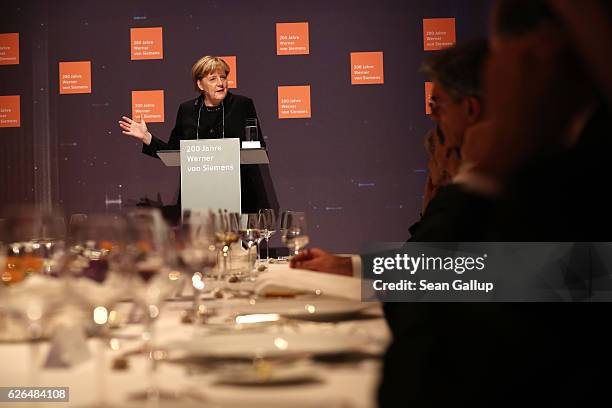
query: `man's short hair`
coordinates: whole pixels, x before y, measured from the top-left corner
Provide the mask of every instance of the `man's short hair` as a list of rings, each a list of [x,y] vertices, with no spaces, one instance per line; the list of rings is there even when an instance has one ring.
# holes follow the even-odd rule
[[[447,49],[438,52],[425,59],[421,67],[421,71],[433,81],[437,81],[455,101],[459,101],[468,97],[475,97],[482,100],[481,74],[488,52],[488,42],[484,39],[475,39]]]

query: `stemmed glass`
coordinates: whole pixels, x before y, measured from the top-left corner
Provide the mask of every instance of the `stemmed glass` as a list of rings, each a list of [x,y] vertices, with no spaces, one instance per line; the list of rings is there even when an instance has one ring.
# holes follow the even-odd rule
[[[240,220],[240,226],[239,233],[241,241],[248,251],[248,266],[249,270],[248,273],[250,273],[253,267],[252,254],[252,247],[261,239],[261,232],[259,214],[252,213],[250,214],[242,214]]]
[[[240,214],[226,211],[228,210],[219,210],[214,219],[216,241],[218,245],[219,253],[222,258],[223,269],[219,268],[219,272],[218,279],[221,280],[221,274],[228,274],[228,258],[230,261],[230,268],[231,266],[231,245],[239,240],[239,234]]]
[[[286,228],[286,222],[287,214],[291,212],[292,211],[285,210],[281,212],[280,219],[280,226],[279,226],[281,242],[283,242],[284,244],[283,237],[285,236]],[[282,261],[286,260],[288,258],[283,256],[279,256],[278,255],[277,260]]]
[[[276,220],[275,211],[272,209],[263,209],[259,211],[260,227],[262,230],[262,235],[266,242],[266,262],[268,263],[270,259],[269,256],[269,241],[271,237],[276,231]]]
[[[5,264],[6,256],[6,250],[2,241],[0,241],[0,274],[4,272],[6,267],[6,262]],[[0,286],[1,289],[4,286]]]
[[[109,315],[116,303],[127,295],[130,281],[130,271],[133,266],[133,255],[128,246],[130,242],[128,226],[125,218],[116,215],[102,214],[81,219],[78,223],[72,223],[68,243],[61,274],[67,285],[69,298],[87,311],[86,325],[95,331],[98,339],[97,356],[97,404],[104,407],[106,400],[106,380],[107,376],[106,359],[107,336],[106,331]]]
[[[204,290],[206,285],[205,281],[209,276],[209,272],[217,263],[218,258],[216,253],[215,240],[215,229],[214,218],[215,214],[209,211],[205,212],[186,211],[183,216],[183,221],[176,231],[176,243],[179,259],[195,291],[193,303],[193,313],[197,316],[200,312],[200,295]]]
[[[2,250],[0,276],[2,285],[7,287],[0,299],[0,309],[4,309],[9,316],[14,316],[23,323],[29,344],[29,378],[32,385],[37,383],[39,367],[39,348],[38,341],[46,334],[49,317],[60,308],[63,298],[63,287],[58,280],[48,278],[51,276],[57,276],[58,270],[65,252],[64,247],[65,225],[62,216],[55,212],[43,212],[31,206],[24,205],[10,208],[9,216],[3,223],[2,234],[6,243],[6,250]]]
[[[162,357],[155,349],[155,323],[160,314],[163,302],[171,293],[176,293],[176,289],[180,286],[182,274],[178,270],[177,257],[175,246],[171,243],[170,232],[158,209],[140,209],[129,213],[128,218],[130,230],[132,237],[131,249],[134,259],[133,278],[134,282],[133,291],[134,301],[144,309],[145,319],[145,326],[143,334],[144,346],[150,364],[148,369],[149,387],[143,394],[137,393],[136,397],[143,397],[149,401],[158,401],[161,393],[156,383],[155,374],[157,362]]]
[[[64,217],[58,213],[51,212],[43,215],[42,218],[41,227],[39,236],[32,240],[34,252],[38,254],[43,259],[41,273],[49,276],[58,277],[63,258],[65,254],[65,249],[66,227]]]
[[[69,219],[68,231],[68,235],[72,235],[79,227],[87,221],[87,215],[85,214],[78,213],[76,214],[72,214]]]
[[[283,232],[282,239],[283,243],[289,248],[293,255],[297,255],[302,248],[306,247],[309,242],[309,240],[305,212],[287,211],[283,219],[283,224],[281,227]]]

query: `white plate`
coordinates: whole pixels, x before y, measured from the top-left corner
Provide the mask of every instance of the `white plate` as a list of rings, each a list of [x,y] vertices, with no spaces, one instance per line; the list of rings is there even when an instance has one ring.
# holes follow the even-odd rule
[[[276,313],[286,318],[316,321],[334,321],[354,317],[372,305],[358,302],[342,300],[324,299],[311,299],[303,300],[295,299],[293,300],[269,300],[259,301],[253,305],[235,306],[234,313],[247,314]]]
[[[290,333],[275,334],[271,333],[246,333],[244,334],[218,335],[184,341],[177,341],[169,344],[165,347],[172,352],[180,352],[193,357],[226,358],[274,358],[288,356],[296,354],[321,355],[330,355],[348,352],[357,352],[367,350],[368,340],[358,336],[349,336],[336,333],[304,333],[300,334]]]
[[[251,386],[293,385],[307,383],[319,382],[323,379],[312,364],[298,364],[276,367],[272,364],[264,363],[260,366],[251,366],[237,370],[230,370],[217,376],[216,382],[220,384]]]
[[[363,304],[359,302],[335,301],[316,301],[308,302],[290,307],[286,310],[279,313],[283,317],[306,320],[323,321],[329,321],[345,319],[358,315],[364,310],[370,306],[369,304]]]

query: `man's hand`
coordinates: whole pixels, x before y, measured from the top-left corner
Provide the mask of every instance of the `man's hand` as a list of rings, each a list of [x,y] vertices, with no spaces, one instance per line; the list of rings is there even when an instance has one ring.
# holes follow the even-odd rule
[[[291,258],[290,267],[293,268],[306,269],[315,271],[347,276],[353,276],[352,262],[350,257],[339,257],[317,248],[302,250],[298,254]]]
[[[122,133],[126,135],[134,137],[142,142],[147,145],[151,144],[152,135],[148,131],[146,124],[144,120],[141,115],[140,122],[137,122],[125,116],[123,116],[121,121],[119,121],[119,126],[123,129]]]

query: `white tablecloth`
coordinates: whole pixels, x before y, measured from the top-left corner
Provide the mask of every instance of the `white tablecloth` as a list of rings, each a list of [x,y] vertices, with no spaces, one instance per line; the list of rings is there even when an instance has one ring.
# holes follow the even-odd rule
[[[315,363],[323,375],[322,383],[286,386],[235,386],[214,384],[217,372],[189,373],[184,365],[162,363],[158,369],[156,377],[162,389],[196,389],[209,399],[211,406],[239,407],[339,407],[375,407],[375,394],[379,379],[380,359],[368,359],[356,363],[346,364],[331,364]],[[89,360],[69,368],[40,369],[38,376],[38,385],[70,387],[70,403],[30,403],[20,404],[0,403],[0,406],[34,406],[39,407],[94,406],[99,400],[99,375],[96,364],[98,340],[89,338],[88,343],[92,356]],[[133,405],[127,402],[131,391],[144,389],[147,383],[145,358],[140,355],[128,357],[129,369],[122,371],[110,369],[110,362],[116,356],[141,344],[139,339],[120,339],[121,348],[116,351],[108,349],[106,353],[106,365],[107,369],[105,398],[109,406],[125,407]],[[390,337],[379,306],[374,304],[366,313],[371,314],[373,318],[330,323],[299,322],[296,326],[300,333],[315,332],[330,332],[368,337],[374,345],[382,349]],[[29,351],[26,343],[0,344],[0,386],[28,386],[28,371]],[[157,344],[163,344],[171,339],[186,339],[204,335],[201,326],[180,323],[180,311],[189,304],[182,302],[167,302],[157,323]],[[49,342],[42,342],[40,346],[41,361],[48,354]],[[193,404],[172,402],[168,406],[174,407],[207,406],[201,403]],[[142,328],[138,325],[131,325],[127,330],[138,334]],[[224,301],[228,305],[248,301],[243,299]],[[146,406],[146,403],[134,403],[134,406]]]

